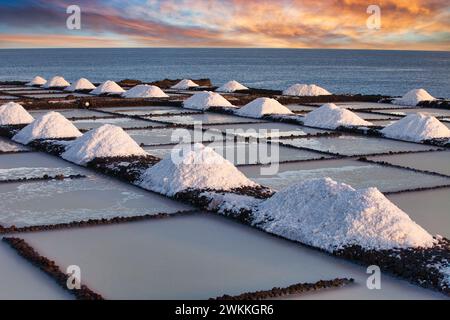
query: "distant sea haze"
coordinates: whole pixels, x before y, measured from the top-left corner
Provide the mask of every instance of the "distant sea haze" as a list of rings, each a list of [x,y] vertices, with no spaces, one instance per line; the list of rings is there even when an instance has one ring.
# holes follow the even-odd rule
[[[29,80],[37,74],[47,78],[57,75],[62,75],[70,82],[84,76],[94,82],[100,82],[106,80],[119,80],[127,78],[149,81],[167,78],[209,78],[218,86],[230,80],[236,80],[250,87],[276,89],[284,89],[295,83],[317,84],[334,93],[348,93],[381,94],[399,96],[413,88],[424,88],[434,96],[450,98],[450,52],[398,51],[282,49],[197,49],[151,48],[127,49],[10,49],[0,50],[0,80]]]

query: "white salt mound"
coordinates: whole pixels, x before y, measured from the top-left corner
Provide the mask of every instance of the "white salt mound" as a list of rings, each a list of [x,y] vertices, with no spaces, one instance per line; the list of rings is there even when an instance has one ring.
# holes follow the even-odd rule
[[[138,85],[130,89],[122,94],[123,97],[128,98],[163,98],[170,97],[162,91],[159,87],[152,85],[142,84],[144,85]]]
[[[17,142],[24,144],[27,144],[32,141],[38,139],[67,138],[78,137],[82,135],[81,133],[72,123],[59,113],[52,111],[38,118],[18,132],[12,139]]]
[[[96,88],[88,79],[84,78],[81,78],[79,79],[71,85],[64,90],[66,91],[73,92],[79,90],[92,90]]]
[[[100,127],[89,131],[77,139],[68,144],[65,151],[62,155],[62,158],[78,164],[85,164],[95,158],[106,157],[142,155],[148,155],[121,127],[108,124],[106,124]]]
[[[321,87],[314,84],[306,85],[308,84],[295,84],[283,91],[283,95],[296,96],[316,96],[327,95],[331,95],[331,93],[325,89]]]
[[[436,99],[425,90],[423,89],[413,89],[408,92],[401,98],[394,99],[392,103],[394,104],[408,106],[416,106],[419,102],[424,101],[431,101]]]
[[[118,85],[118,84],[113,81],[107,80],[97,87],[97,88],[90,92],[90,93],[95,95],[108,94],[121,94],[125,92],[125,90]]]
[[[26,124],[31,123],[34,119],[20,104],[13,102],[9,102],[0,106],[0,125],[9,125]]]
[[[219,94],[214,92],[207,91],[203,91],[195,94],[183,102],[183,108],[206,110],[210,107],[234,107],[231,103]]]
[[[335,129],[340,126],[369,126],[373,124],[367,121],[366,121],[351,111],[344,108],[341,108],[332,103],[327,103],[316,109],[308,113],[304,118],[304,124],[310,126],[328,129]]]
[[[46,84],[47,80],[39,76],[35,76],[30,82],[25,85],[30,86],[41,86]]]
[[[316,247],[332,252],[345,246],[359,245],[367,249],[384,249],[414,247],[431,247],[434,243],[432,236],[416,223],[410,219],[408,215],[392,203],[377,188],[370,188],[357,190],[346,184],[336,182],[329,178],[307,180],[291,186],[278,192],[257,207],[254,223],[261,223],[262,228],[269,232]]]
[[[218,92],[227,92],[229,93],[234,92],[240,90],[247,90],[249,89],[245,86],[234,80],[233,80],[226,83],[217,89],[215,90]]]
[[[172,89],[183,90],[184,90],[188,89],[192,87],[196,87],[200,86],[191,80],[187,79],[184,79],[179,82],[171,87]]]
[[[448,128],[436,118],[432,116],[421,113],[417,113],[415,114],[410,114],[400,120],[395,122],[381,130],[384,135],[388,137],[403,140],[418,142],[425,140],[437,138],[450,138],[450,129]]]
[[[66,81],[63,77],[59,76],[55,76],[50,80],[45,83],[44,87],[47,88],[59,88],[66,87],[70,86],[70,83]]]
[[[257,98],[236,111],[237,115],[255,118],[260,118],[265,115],[272,114],[293,114],[291,110],[281,104],[277,101],[271,98]]]
[[[201,189],[224,190],[246,186],[257,186],[257,184],[250,180],[243,174],[230,162],[221,156],[212,149],[201,144],[197,144],[186,146],[182,153],[175,156],[169,155],[151,168],[147,169],[139,183],[141,187],[170,196],[174,195],[178,192],[188,189]]]

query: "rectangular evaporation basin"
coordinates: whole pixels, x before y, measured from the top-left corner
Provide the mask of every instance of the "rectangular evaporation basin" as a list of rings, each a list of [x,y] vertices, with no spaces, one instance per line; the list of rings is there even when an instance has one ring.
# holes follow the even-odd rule
[[[309,179],[329,177],[339,182],[344,182],[356,188],[377,187],[381,192],[397,191],[415,188],[440,186],[450,184],[450,179],[432,175],[414,172],[409,170],[389,167],[352,160],[342,159],[344,160],[328,160],[297,163],[280,164],[279,170],[276,174],[268,175],[260,170],[264,166],[253,166],[241,167],[240,169],[247,177],[256,182],[279,190],[290,185]]]
[[[369,112],[355,112],[355,114],[361,118],[369,121],[377,119],[388,120],[390,119],[399,120],[400,118],[394,115],[385,115],[377,114]]]
[[[20,98],[17,97],[4,95],[0,95],[0,100],[16,100]]]
[[[22,86],[14,86],[6,85],[4,86],[0,86],[0,91],[26,91],[41,90],[44,88],[40,87]]]
[[[439,234],[450,239],[450,188],[442,188],[442,189],[394,194],[388,195],[388,198],[395,204],[408,214],[412,219],[433,235]]]
[[[61,93],[60,91],[44,90],[33,90],[29,91],[23,90],[14,91],[10,90],[8,90],[4,92],[6,92],[9,94],[17,94],[21,95],[32,94],[56,94]]]
[[[47,275],[18,254],[4,242],[0,242],[0,294],[0,300],[65,300],[75,298],[71,294],[64,290],[56,284],[54,280],[47,276]]]
[[[73,123],[78,129],[83,129],[87,130],[100,127],[105,124],[110,124],[118,126],[124,128],[131,128],[150,127],[148,126],[157,127],[163,127],[166,125],[164,124],[150,121],[140,120],[125,117],[123,118],[114,118],[92,119],[74,120]]]
[[[318,106],[310,106],[294,104],[287,104],[289,105],[284,105],[292,111],[308,112],[314,110],[318,108]]]
[[[344,108],[357,110],[358,109],[378,109],[391,108],[395,108],[395,106],[391,104],[385,103],[362,102],[337,102],[339,103],[334,103],[338,106]]]
[[[192,142],[200,142],[207,141],[211,142],[216,141],[221,141],[226,138],[220,133],[216,131],[212,130],[208,130],[204,132],[200,130],[193,130],[182,128],[164,128],[158,129],[134,130],[127,130],[127,134],[128,134],[139,144],[151,145],[168,144],[175,144],[179,143],[183,141]]]
[[[256,123],[260,122],[264,122],[263,120],[246,118],[229,115],[224,114],[208,113],[202,114],[188,115],[178,116],[156,117],[155,120],[166,121],[171,123],[182,124],[188,124],[201,123],[205,124],[236,123],[243,123],[252,122]],[[150,121],[153,117],[149,117]]]
[[[282,123],[272,122],[262,122],[264,123],[246,124],[215,125],[210,127],[213,130],[219,130],[223,132],[229,131],[230,133],[245,137],[262,138],[277,138],[285,136],[295,136],[314,135],[320,133],[325,133],[330,131],[312,128],[305,127],[298,125]]]
[[[0,153],[5,152],[14,152],[27,151],[30,149],[22,145],[16,143],[8,139],[1,137],[0,138]]]
[[[52,98],[64,98],[69,96],[82,97],[90,96],[89,94],[75,93],[59,93],[57,94],[38,94],[24,95],[24,97],[33,98],[43,99]]]
[[[276,163],[285,161],[308,160],[329,158],[329,156],[313,152],[292,149],[287,147],[279,146],[276,143],[270,144],[251,142],[235,142],[231,140],[227,140],[222,142],[208,143],[203,143],[212,148],[223,157],[236,165],[264,163]],[[145,148],[146,151],[152,155],[162,158],[169,156],[172,152],[177,155],[181,156],[184,148],[185,151],[191,150],[191,145],[178,146],[150,147]]]
[[[177,113],[196,112],[193,110],[189,110],[181,108],[165,106],[145,106],[143,107],[122,107],[102,108],[99,110],[121,114],[128,115],[138,115],[136,116],[151,114],[160,114],[173,113]]]
[[[333,290],[318,291],[313,295],[318,299],[327,292],[336,298],[383,299],[406,298],[410,299],[443,298],[440,294],[385,275],[381,290],[367,290],[366,283],[367,276],[365,268],[291,242],[276,238],[221,217],[205,214],[107,226],[25,234],[21,236],[41,254],[54,261],[64,270],[70,265],[78,265],[82,271],[82,281],[91,289],[101,294],[107,299],[206,299],[226,294],[235,295],[245,292],[270,289],[276,286],[282,287],[301,282],[314,282],[341,277],[355,278],[355,283],[347,287]]]
[[[0,201],[2,205],[2,214],[0,218],[0,225],[7,227],[14,225],[20,227],[38,225],[48,225],[93,219],[110,219],[116,217],[127,217],[149,215],[159,213],[171,213],[181,210],[191,209],[190,207],[167,198],[112,179],[96,175],[84,179],[64,180],[60,181],[56,180],[35,182],[0,184]]]
[[[370,160],[379,161],[385,161],[392,164],[397,165],[414,168],[416,169],[435,172],[443,174],[450,176],[450,151],[438,151],[434,152],[430,152],[407,154],[384,156],[369,157]]]
[[[423,113],[437,117],[446,117],[450,116],[450,110],[446,109],[430,108],[405,108],[403,109],[382,110],[383,113],[388,113],[390,114],[403,116],[405,115],[417,113]]]
[[[283,142],[290,145],[309,148],[320,151],[330,152],[348,156],[373,154],[406,151],[421,151],[433,149],[438,149],[438,148],[430,146],[412,143],[397,141],[381,138],[369,137],[347,134],[336,137],[319,137],[305,138],[289,139]]]
[[[46,110],[29,110],[29,113],[35,118],[39,117],[49,112],[53,111],[57,112],[61,114],[65,117],[69,119],[74,117],[78,118],[79,117],[102,117],[109,116],[109,115],[104,113],[86,109],[48,109]]]

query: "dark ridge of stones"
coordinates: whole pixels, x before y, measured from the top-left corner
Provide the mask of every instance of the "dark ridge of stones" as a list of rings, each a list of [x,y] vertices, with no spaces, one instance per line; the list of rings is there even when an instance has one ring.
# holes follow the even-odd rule
[[[81,289],[68,289],[67,282],[69,280],[69,276],[61,271],[60,267],[53,261],[41,255],[23,239],[11,237],[4,237],[2,240],[6,243],[25,259],[55,280],[58,285],[72,294],[79,300],[103,300],[103,297],[99,294],[94,292],[85,285],[81,285]]]
[[[46,174],[41,177],[24,178],[12,179],[0,180],[0,184],[5,183],[29,182],[44,181],[52,180],[56,180],[75,179],[86,178],[86,176],[81,174],[70,175],[66,176],[61,174],[52,176]]]
[[[169,89],[176,84],[183,80],[184,79],[163,79],[165,80],[161,80],[148,83],[149,84],[157,86],[162,89]],[[190,79],[194,82],[200,86],[205,87],[212,87],[211,79],[207,78],[203,78],[205,79]]]
[[[354,283],[354,279],[350,278],[336,278],[332,280],[321,280],[317,282],[313,283],[299,283],[291,285],[287,287],[275,287],[269,290],[264,290],[251,292],[247,292],[234,296],[225,294],[225,295],[214,298],[210,298],[209,300],[262,300],[269,299],[291,295],[295,295],[313,291],[321,290],[329,288],[337,288],[345,286]]]
[[[430,139],[422,141],[425,144],[439,146],[447,148],[450,148],[450,138],[433,138],[435,139]]]
[[[434,289],[450,296],[450,285],[445,280],[445,275],[439,268],[448,265],[450,261],[450,241],[445,238],[439,238],[436,245],[430,248],[414,248],[381,250],[373,250],[365,249],[357,245],[350,246],[336,251],[333,254],[353,261],[365,265],[378,265],[384,271],[408,280],[410,282],[426,288]]]
[[[77,228],[92,227],[104,225],[118,224],[123,223],[147,220],[157,220],[167,218],[175,217],[185,215],[199,213],[196,210],[182,211],[181,210],[173,213],[159,213],[136,216],[115,217],[111,218],[91,219],[79,221],[74,221],[66,223],[51,224],[45,225],[37,225],[33,226],[17,227],[13,225],[9,227],[4,227],[0,225],[0,234],[8,234],[28,232],[48,231],[53,230],[68,229]]]
[[[142,174],[145,170],[157,163],[162,159],[149,155],[145,156],[137,156],[115,157],[106,157],[96,158],[87,163],[87,167],[91,168],[102,173],[113,176],[122,180],[132,183],[136,181]]]
[[[29,82],[23,81],[0,81],[0,85],[4,85],[19,86],[25,85],[25,84]]]
[[[446,188],[450,188],[450,184],[444,184],[446,185],[442,185],[427,187],[421,187],[406,189],[396,191],[392,191],[382,192],[386,195],[393,194],[398,194],[410,192],[425,191],[432,190],[436,190]]]
[[[142,81],[134,79],[124,79],[116,83],[122,87],[133,87],[137,85],[139,85],[143,83]]]
[[[263,89],[253,88],[248,88],[248,90],[238,90],[233,93],[235,93],[255,95],[267,95],[271,96],[278,95],[282,95],[282,90]]]
[[[60,157],[63,152],[64,154],[66,146],[59,143],[57,142],[60,141],[71,141],[75,139],[75,138],[63,138],[59,139],[40,139],[34,140],[27,145],[33,148],[33,149],[51,154]]]
[[[339,127],[335,129],[342,132],[351,133],[377,137],[382,137],[383,135],[379,130],[385,128],[382,126],[378,126],[364,127],[364,129],[359,127],[355,127],[339,126]]]
[[[26,124],[22,124],[20,125],[0,125],[0,136],[10,139],[18,132],[26,126]]]
[[[423,101],[419,102],[417,106],[419,107],[426,108],[434,108],[441,109],[450,110],[450,101],[448,100],[434,100],[432,101]]]

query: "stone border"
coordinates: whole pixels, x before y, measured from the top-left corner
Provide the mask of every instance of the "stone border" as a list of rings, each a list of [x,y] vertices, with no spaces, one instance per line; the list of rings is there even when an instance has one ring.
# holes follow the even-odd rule
[[[350,278],[336,278],[332,280],[320,280],[314,283],[299,283],[295,284],[285,287],[275,287],[269,290],[263,290],[251,292],[247,292],[237,295],[232,296],[227,294],[215,298],[211,298],[208,300],[261,300],[270,299],[292,295],[303,294],[309,292],[332,288],[338,288],[346,286],[354,283],[354,279]]]
[[[88,176],[81,174],[77,174],[65,176],[66,175],[60,174],[52,176],[46,174],[40,177],[24,178],[10,179],[0,180],[0,184],[10,183],[31,182],[41,181],[60,180],[58,181],[69,179],[78,179],[85,178]]]

